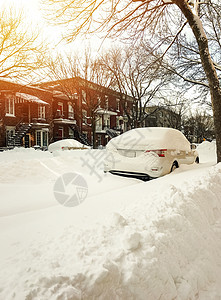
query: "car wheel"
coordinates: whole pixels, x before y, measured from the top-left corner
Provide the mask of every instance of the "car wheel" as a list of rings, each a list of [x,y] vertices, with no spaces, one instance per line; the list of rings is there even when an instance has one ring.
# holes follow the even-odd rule
[[[149,181],[150,179],[151,178],[147,175],[140,178],[142,179],[140,180],[145,181]]]
[[[199,162],[199,157],[196,157],[195,162],[196,163],[198,164]]]
[[[174,161],[171,168],[170,173],[174,171],[175,169],[179,167],[177,161]]]

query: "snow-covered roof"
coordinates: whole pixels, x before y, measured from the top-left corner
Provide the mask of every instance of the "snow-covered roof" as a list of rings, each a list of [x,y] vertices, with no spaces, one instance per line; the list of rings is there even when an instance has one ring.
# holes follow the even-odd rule
[[[49,105],[48,103],[42,100],[35,96],[28,94],[24,93],[16,92],[16,96],[20,98],[21,98],[26,101],[38,103],[38,104]]]

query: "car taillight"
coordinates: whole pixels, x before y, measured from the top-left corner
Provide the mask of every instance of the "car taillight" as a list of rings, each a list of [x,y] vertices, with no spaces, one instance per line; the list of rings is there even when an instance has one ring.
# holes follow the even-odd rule
[[[165,152],[166,154],[167,149],[161,149],[157,150],[147,150],[144,152],[152,152],[156,153],[159,157],[165,157]]]

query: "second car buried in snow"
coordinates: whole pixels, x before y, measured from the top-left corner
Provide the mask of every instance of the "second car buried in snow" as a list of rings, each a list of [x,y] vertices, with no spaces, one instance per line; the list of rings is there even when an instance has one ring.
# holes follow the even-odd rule
[[[195,145],[191,145],[184,135],[178,130],[170,128],[160,127],[147,127],[145,128],[139,128],[128,131],[117,137],[110,140],[106,147],[107,155],[104,164],[104,171],[114,174],[121,175],[128,177],[136,177],[147,181],[150,178],[156,178],[171,172],[181,164],[191,164],[195,162],[199,163],[199,157]]]

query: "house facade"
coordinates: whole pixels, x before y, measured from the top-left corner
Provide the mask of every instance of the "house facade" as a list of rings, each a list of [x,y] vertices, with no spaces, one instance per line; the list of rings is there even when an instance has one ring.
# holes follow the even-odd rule
[[[120,134],[128,129],[126,120],[120,102],[121,97],[118,93],[90,82],[77,78],[56,82],[48,82],[33,86],[24,86],[20,84],[11,83],[4,80],[0,80],[0,148],[8,147],[11,148],[15,146],[32,147],[36,145],[45,148],[51,143],[61,139],[74,138],[85,144],[97,146],[104,145],[113,137]],[[128,106],[132,102],[128,96]]]
[[[123,109],[121,105],[121,95],[114,91],[89,81],[77,77],[68,79],[44,83],[38,86],[53,93],[53,113],[54,131],[53,135],[55,140],[69,137],[74,138],[87,145],[93,145],[94,147],[105,146],[111,138],[120,134],[128,129],[127,122],[125,121]],[[63,113],[63,118],[55,120],[56,109],[59,114]],[[132,102],[131,98],[127,96],[128,106],[130,106]],[[60,134],[56,134],[57,127],[55,123],[59,126]],[[70,123],[70,119],[71,115],[73,120],[73,124]],[[61,99],[63,99],[63,104],[61,103]]]
[[[148,115],[148,116],[145,121],[145,126],[148,127],[166,127],[178,129],[180,130],[181,128],[181,115],[180,115],[173,111],[168,108],[159,106],[150,106],[146,108],[146,112]]]
[[[47,147],[49,140],[51,116],[50,113],[50,95],[41,91],[29,89],[30,88],[4,81],[0,81],[0,147],[11,147],[18,146],[31,147],[38,144],[41,147]]]

